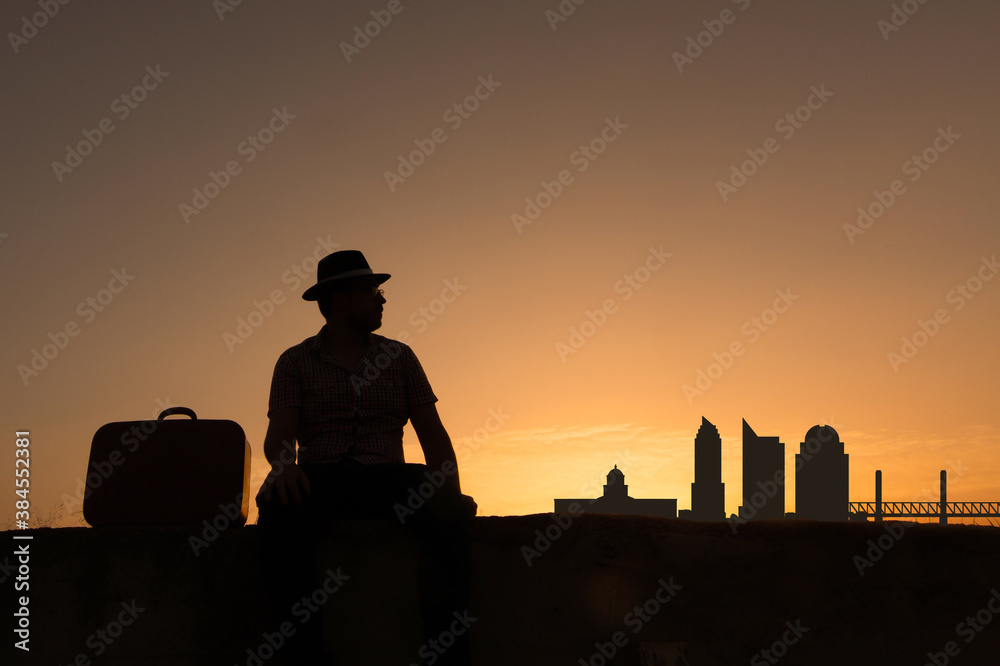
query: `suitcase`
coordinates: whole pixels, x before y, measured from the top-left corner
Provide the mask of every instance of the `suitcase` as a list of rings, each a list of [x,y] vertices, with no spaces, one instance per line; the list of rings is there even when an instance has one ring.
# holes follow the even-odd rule
[[[84,519],[93,527],[114,526],[145,526],[200,525],[207,521],[218,529],[243,526],[247,520],[249,504],[250,447],[243,429],[233,420],[199,420],[194,411],[184,406],[165,409],[155,420],[108,423],[97,430],[92,441],[83,506]],[[173,414],[187,415],[190,419],[166,419]]]

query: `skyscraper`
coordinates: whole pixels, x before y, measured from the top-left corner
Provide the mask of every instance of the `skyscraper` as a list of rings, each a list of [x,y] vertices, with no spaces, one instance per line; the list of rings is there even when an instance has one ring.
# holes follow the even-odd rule
[[[692,484],[692,502],[691,519],[701,521],[721,521],[726,519],[725,510],[724,485],[721,481],[721,438],[716,427],[704,418],[695,438],[695,480]]]
[[[844,444],[839,439],[839,435],[832,427],[816,425],[810,429],[800,447],[800,453],[796,455],[796,517],[827,521],[845,521],[849,519],[849,457],[844,451]]]
[[[778,437],[759,437],[744,419],[743,424],[743,478],[742,495],[743,501],[740,511],[740,516],[745,519],[762,519],[783,518],[785,511],[784,454],[784,444],[780,442]]]

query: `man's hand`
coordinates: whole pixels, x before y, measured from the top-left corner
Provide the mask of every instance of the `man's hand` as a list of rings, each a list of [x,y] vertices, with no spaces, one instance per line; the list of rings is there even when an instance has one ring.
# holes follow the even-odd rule
[[[297,504],[302,504],[303,494],[310,494],[309,480],[305,473],[295,462],[296,458],[295,447],[299,416],[299,408],[286,407],[273,410],[269,413],[269,423],[264,442],[265,457],[271,465],[271,470],[256,497],[257,504],[272,502],[275,492],[282,505],[287,505],[290,498]]]
[[[275,494],[282,505],[287,505],[290,499],[296,504],[301,504],[304,496],[311,494],[311,489],[308,477],[302,469],[295,463],[281,466],[277,467],[272,467],[256,497],[257,504],[272,502]]]

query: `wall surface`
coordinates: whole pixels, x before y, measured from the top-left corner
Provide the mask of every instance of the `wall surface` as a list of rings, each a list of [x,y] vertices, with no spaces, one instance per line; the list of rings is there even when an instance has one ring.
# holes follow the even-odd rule
[[[568,515],[543,515],[476,518],[473,528],[472,635],[476,665],[634,664],[915,664],[936,663],[993,664],[1000,649],[1000,621],[992,622],[1000,608],[1000,530],[989,527],[792,521],[758,522],[738,526],[632,516]],[[269,656],[265,634],[276,630],[265,619],[257,554],[258,528],[249,526],[208,539],[196,551],[190,539],[212,537],[201,529],[43,529],[16,533],[30,536],[30,654],[12,648],[9,628],[3,649],[5,664],[254,665],[258,655]],[[415,543],[387,521],[329,524],[316,564],[350,576],[325,606],[329,645],[347,665],[421,664]],[[15,543],[6,533],[3,575],[5,614],[10,624]]]

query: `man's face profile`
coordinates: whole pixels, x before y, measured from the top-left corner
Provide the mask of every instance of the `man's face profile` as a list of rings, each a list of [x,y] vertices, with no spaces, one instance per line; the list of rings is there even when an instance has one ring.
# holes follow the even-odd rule
[[[331,292],[330,297],[333,305],[332,312],[334,318],[340,318],[353,329],[368,332],[374,331],[381,327],[382,319],[383,305],[386,301],[377,281],[370,279],[356,281],[335,290]]]

